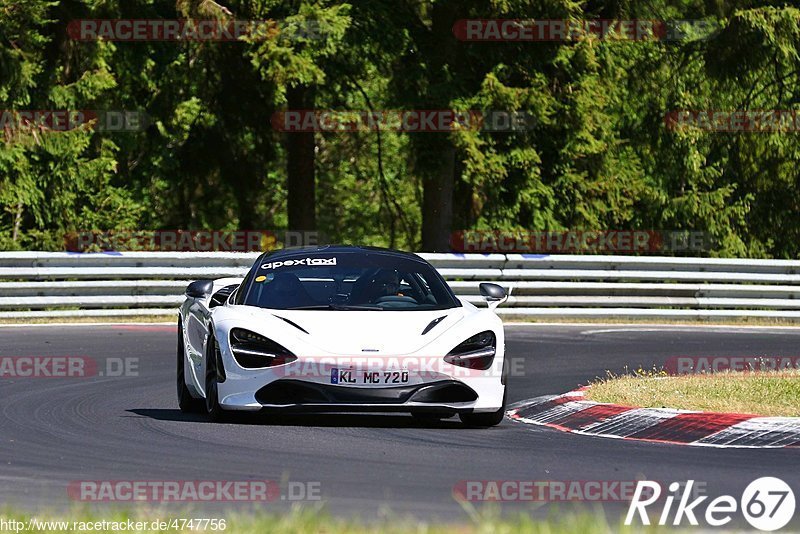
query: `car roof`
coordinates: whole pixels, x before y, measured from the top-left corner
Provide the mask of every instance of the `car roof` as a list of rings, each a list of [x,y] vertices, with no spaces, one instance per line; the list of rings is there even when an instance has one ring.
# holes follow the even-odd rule
[[[268,258],[271,260],[276,260],[281,258],[302,255],[349,253],[376,254],[413,260],[423,263],[427,263],[424,259],[413,253],[387,248],[369,246],[347,245],[321,245],[312,247],[306,246],[290,247],[267,252],[261,256],[259,260]]]

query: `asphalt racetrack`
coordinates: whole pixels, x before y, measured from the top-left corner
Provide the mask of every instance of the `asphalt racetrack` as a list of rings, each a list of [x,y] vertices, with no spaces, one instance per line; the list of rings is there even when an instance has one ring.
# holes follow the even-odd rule
[[[738,495],[757,477],[782,477],[800,496],[800,451],[790,450],[709,449],[588,437],[507,421],[492,429],[465,429],[456,418],[437,424],[423,424],[406,415],[341,415],[295,416],[270,419],[251,417],[233,424],[213,425],[201,417],[183,415],[177,409],[175,395],[175,328],[164,325],[74,326],[17,326],[0,328],[0,357],[83,356],[99,361],[102,373],[107,360],[133,358],[137,366],[124,376],[99,376],[76,378],[0,378],[0,502],[27,509],[62,509],[76,505],[66,490],[73,480],[237,480],[260,479],[317,483],[327,508],[333,515],[375,517],[387,511],[429,519],[466,520],[467,514],[453,496],[453,488],[463,481],[509,480],[554,481],[700,481],[711,496]],[[800,350],[800,329],[775,328],[590,325],[510,325],[506,328],[508,356],[524,360],[510,382],[509,402],[565,392],[609,371],[662,366],[671,356],[796,356]],[[542,503],[503,503],[503,510],[548,514],[549,506]],[[612,516],[628,507],[614,502],[601,504]],[[262,506],[279,512],[290,504],[280,499]],[[251,508],[252,504],[215,503],[201,506]]]

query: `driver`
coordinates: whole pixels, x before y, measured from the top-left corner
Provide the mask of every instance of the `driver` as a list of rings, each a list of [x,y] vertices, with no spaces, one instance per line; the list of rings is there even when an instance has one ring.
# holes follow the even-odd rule
[[[369,301],[373,302],[380,298],[387,296],[404,296],[399,292],[400,286],[400,277],[396,270],[383,269],[372,278],[368,292],[369,297]]]

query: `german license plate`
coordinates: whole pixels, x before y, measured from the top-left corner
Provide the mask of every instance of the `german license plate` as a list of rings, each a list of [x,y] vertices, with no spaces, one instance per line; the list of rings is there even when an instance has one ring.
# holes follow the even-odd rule
[[[330,384],[343,385],[364,385],[386,386],[406,384],[409,383],[409,373],[407,370],[389,371],[379,371],[339,368],[331,368]]]

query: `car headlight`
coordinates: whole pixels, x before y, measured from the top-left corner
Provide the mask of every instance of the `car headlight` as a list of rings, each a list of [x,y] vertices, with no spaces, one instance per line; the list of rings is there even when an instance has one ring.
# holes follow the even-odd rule
[[[294,361],[298,358],[284,347],[264,336],[251,331],[239,328],[233,328],[230,333],[230,345],[235,360],[243,368],[251,369],[271,367],[286,364]]]
[[[496,335],[491,331],[486,331],[475,335],[466,340],[453,349],[444,359],[450,364],[477,370],[486,370],[490,368],[493,362],[496,352]]]

